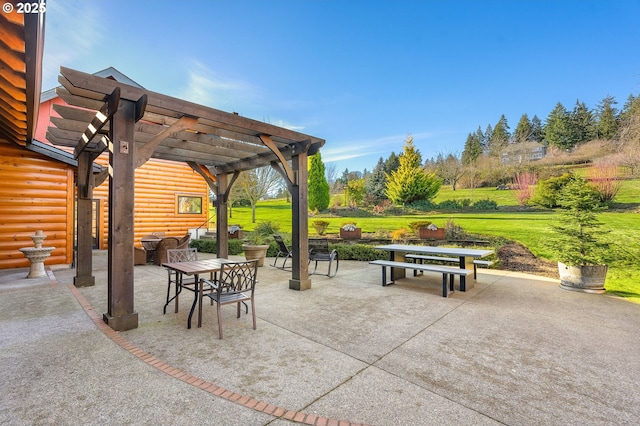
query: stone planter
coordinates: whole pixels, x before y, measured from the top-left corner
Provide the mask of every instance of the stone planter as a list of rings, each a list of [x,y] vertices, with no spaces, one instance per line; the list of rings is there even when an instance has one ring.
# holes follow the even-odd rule
[[[361,239],[361,228],[356,228],[355,230],[351,231],[345,230],[341,228],[340,231],[340,238],[345,239]]]
[[[558,262],[558,267],[561,283],[560,287],[567,290],[577,291],[600,294],[606,292],[604,287],[608,266],[606,265],[568,266],[561,262]]]
[[[419,237],[422,239],[429,239],[444,240],[445,238],[445,229],[443,228],[439,228],[435,230],[431,230],[425,227],[421,228],[419,228]]]
[[[251,260],[258,259],[258,265],[259,267],[264,265],[266,255],[269,245],[256,245],[244,244],[242,247],[245,254],[246,260]]]

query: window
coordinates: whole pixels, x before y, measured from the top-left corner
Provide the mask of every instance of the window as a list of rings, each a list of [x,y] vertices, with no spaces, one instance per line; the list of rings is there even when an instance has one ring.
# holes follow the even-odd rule
[[[178,214],[202,214],[202,201],[203,197],[200,195],[195,196],[193,195],[176,195],[176,199],[177,211]]]

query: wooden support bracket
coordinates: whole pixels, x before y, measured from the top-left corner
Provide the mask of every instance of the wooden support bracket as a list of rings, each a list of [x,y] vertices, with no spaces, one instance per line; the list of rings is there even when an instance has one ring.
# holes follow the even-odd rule
[[[137,150],[137,154],[135,168],[139,167],[146,163],[151,157],[156,148],[166,139],[175,137],[178,132],[188,129],[193,128],[197,125],[197,118],[187,116],[183,116],[170,126],[166,128],[153,137],[140,148]]]

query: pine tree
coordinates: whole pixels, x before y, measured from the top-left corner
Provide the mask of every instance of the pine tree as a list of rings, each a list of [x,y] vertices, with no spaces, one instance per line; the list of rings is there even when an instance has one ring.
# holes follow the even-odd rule
[[[618,103],[613,96],[607,96],[599,103],[596,112],[597,125],[596,126],[596,136],[600,139],[613,139],[618,130],[619,124],[617,114],[617,109],[613,106]]]
[[[404,152],[399,157],[399,168],[387,176],[386,196],[393,202],[397,204],[401,204],[410,203],[417,200],[429,200],[436,196],[442,182],[436,177],[434,173],[426,173],[422,167],[422,159],[420,153],[413,145],[413,137],[409,135],[405,141]]]
[[[373,203],[377,204],[386,198],[385,192],[386,184],[386,175],[384,167],[385,163],[381,156],[379,160],[372,173],[367,176],[366,181],[366,190],[370,197]]]
[[[471,164],[476,161],[483,151],[481,141],[477,134],[478,133],[470,133],[467,138],[461,158],[462,164],[467,165]]]
[[[535,141],[536,142],[542,142],[544,138],[544,130],[543,125],[541,121],[536,114],[534,116],[531,121],[531,140]]]
[[[330,199],[330,189],[325,176],[325,169],[324,164],[322,161],[320,152],[319,152],[309,157],[308,190],[308,206],[310,210],[316,210],[321,211],[326,210],[329,205]]]
[[[510,139],[509,128],[507,121],[504,115],[503,114],[494,128],[492,133],[490,137],[488,149],[491,156],[500,156],[503,150],[508,144]]]
[[[545,139],[549,145],[554,145],[562,149],[567,149],[572,147],[569,131],[570,124],[569,123],[569,115],[562,103],[558,102],[547,118],[545,128]]]
[[[516,143],[525,142],[531,140],[532,135],[532,131],[533,131],[531,122],[526,113],[521,116],[520,122],[519,121],[514,134],[514,138]]]
[[[570,116],[570,120],[569,133],[570,143],[572,147],[576,145],[591,141],[595,135],[595,123],[593,114],[587,107],[585,103],[578,100]]]

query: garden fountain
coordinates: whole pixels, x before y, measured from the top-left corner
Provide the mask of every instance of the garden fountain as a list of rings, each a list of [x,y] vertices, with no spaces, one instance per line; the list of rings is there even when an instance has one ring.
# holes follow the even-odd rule
[[[27,278],[37,278],[47,276],[44,267],[44,261],[56,247],[42,247],[43,242],[46,237],[41,229],[35,232],[31,237],[34,243],[35,247],[28,247],[19,249],[31,263],[30,271]]]

